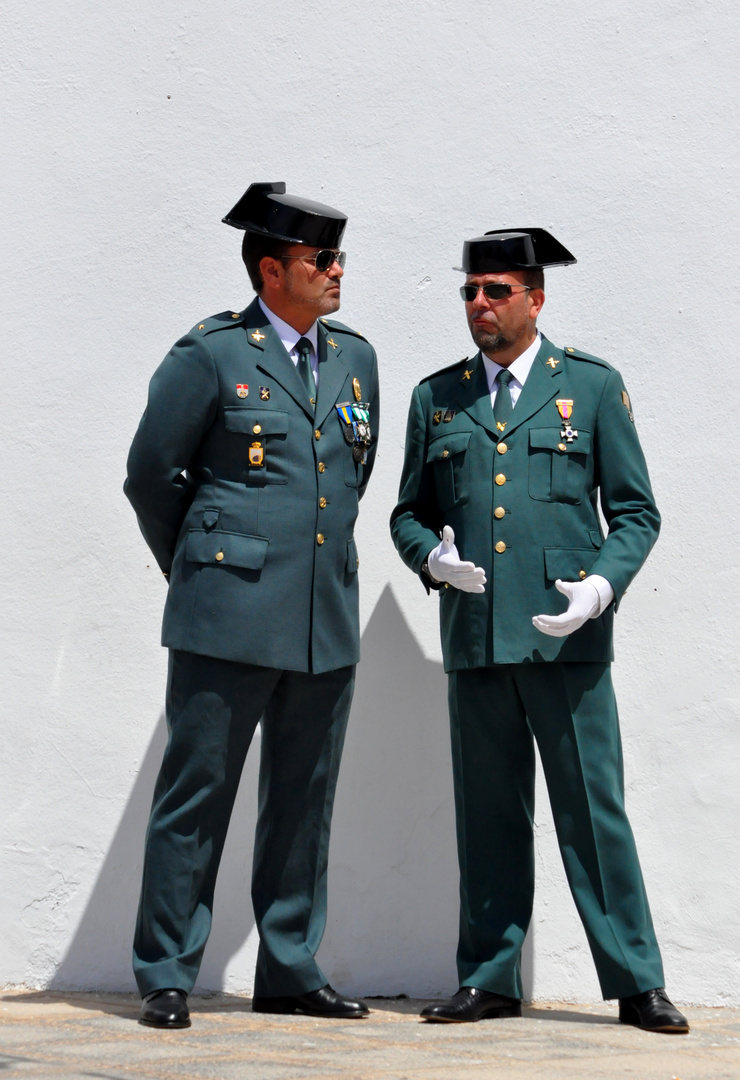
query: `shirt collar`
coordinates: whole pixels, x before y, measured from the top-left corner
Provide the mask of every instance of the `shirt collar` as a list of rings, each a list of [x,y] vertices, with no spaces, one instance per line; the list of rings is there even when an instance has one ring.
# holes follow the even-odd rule
[[[294,352],[298,341],[304,336],[311,342],[315,355],[318,356],[318,326],[316,321],[303,335],[278,316],[263,302],[262,298],[258,296],[258,302],[263,312],[275,330],[288,353]]]
[[[515,359],[508,369],[520,387],[523,387],[539,350],[541,343],[541,334],[537,332],[535,339],[527,349]],[[494,384],[499,372],[503,367],[482,353],[488,381],[489,392],[493,392]]]

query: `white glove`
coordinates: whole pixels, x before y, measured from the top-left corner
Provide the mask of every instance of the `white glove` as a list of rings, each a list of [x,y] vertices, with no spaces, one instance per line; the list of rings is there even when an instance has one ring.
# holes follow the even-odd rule
[[[472,593],[484,593],[486,581],[485,570],[467,561],[461,561],[454,540],[454,532],[451,526],[444,526],[441,543],[428,554],[427,563],[429,574],[435,582],[445,582],[462,591]]]
[[[556,637],[565,637],[577,630],[587,621],[600,615],[614,598],[613,588],[606,579],[598,575],[591,575],[580,581],[566,582],[559,579],[554,582],[557,590],[568,598],[568,608],[564,613],[554,616],[541,614],[533,617],[532,622],[536,629],[548,635]]]

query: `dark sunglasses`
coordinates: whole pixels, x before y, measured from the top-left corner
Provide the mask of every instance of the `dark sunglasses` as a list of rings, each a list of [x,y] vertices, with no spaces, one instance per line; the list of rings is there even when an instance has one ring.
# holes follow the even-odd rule
[[[488,299],[495,300],[503,299],[511,296],[514,289],[523,289],[527,291],[531,291],[531,287],[519,284],[497,283],[491,283],[483,285],[466,284],[460,287],[460,295],[464,301],[471,302],[475,300],[480,289]]]
[[[346,260],[346,251],[330,249],[322,249],[313,255],[289,256],[283,256],[284,259],[299,259],[305,262],[313,263],[317,271],[322,272],[327,272],[336,261],[339,264],[340,268],[344,268]]]

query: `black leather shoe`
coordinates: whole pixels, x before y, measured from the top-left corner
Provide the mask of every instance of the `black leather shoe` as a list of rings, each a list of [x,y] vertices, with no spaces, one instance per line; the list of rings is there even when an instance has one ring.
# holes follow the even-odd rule
[[[368,1015],[369,1009],[363,1001],[344,998],[335,991],[327,983],[325,987],[305,994],[281,997],[254,997],[252,1003],[252,1011],[262,1013],[275,1013],[284,1014],[299,1013],[315,1017],[334,1018],[360,1018]]]
[[[619,1000],[619,1018],[620,1022],[638,1027],[643,1030],[662,1033],[685,1034],[689,1032],[689,1025],[687,1020],[673,1005],[663,988],[657,988]]]
[[[425,1007],[420,1015],[424,1019],[430,1021],[454,1023],[474,1022],[483,1019],[521,1017],[521,1001],[474,988],[465,986],[460,988],[452,998],[442,1003]]]
[[[140,1012],[139,1023],[148,1026],[168,1029],[185,1028],[191,1026],[185,992],[178,989],[165,989],[151,992],[143,999]]]

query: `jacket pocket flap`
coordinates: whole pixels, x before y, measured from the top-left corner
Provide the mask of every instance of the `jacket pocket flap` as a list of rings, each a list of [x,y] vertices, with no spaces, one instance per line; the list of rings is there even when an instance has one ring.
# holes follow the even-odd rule
[[[203,513],[203,517],[202,522],[204,527],[208,530],[212,530],[219,520],[220,514],[220,509],[216,508],[206,508]]]
[[[466,450],[472,435],[472,431],[461,431],[438,437],[431,442],[429,446],[426,459],[427,463],[446,459],[451,456]]]
[[[540,429],[529,429],[529,443],[531,447],[543,449],[558,450],[562,453],[574,453],[589,454],[591,447],[591,432],[573,429],[578,431],[572,442],[568,442],[566,437],[561,436],[561,428],[544,428]]]
[[[586,576],[599,556],[599,551],[592,548],[544,548],[546,572],[547,579],[553,581],[557,579],[568,581],[576,581]]]
[[[217,564],[257,570],[264,566],[269,538],[224,531],[215,529],[207,532],[203,530],[190,529],[186,541],[185,556],[188,561],[209,564]]]
[[[289,414],[283,411],[245,406],[224,406],[224,420],[227,430],[250,435],[274,435],[287,434],[289,427]]]

